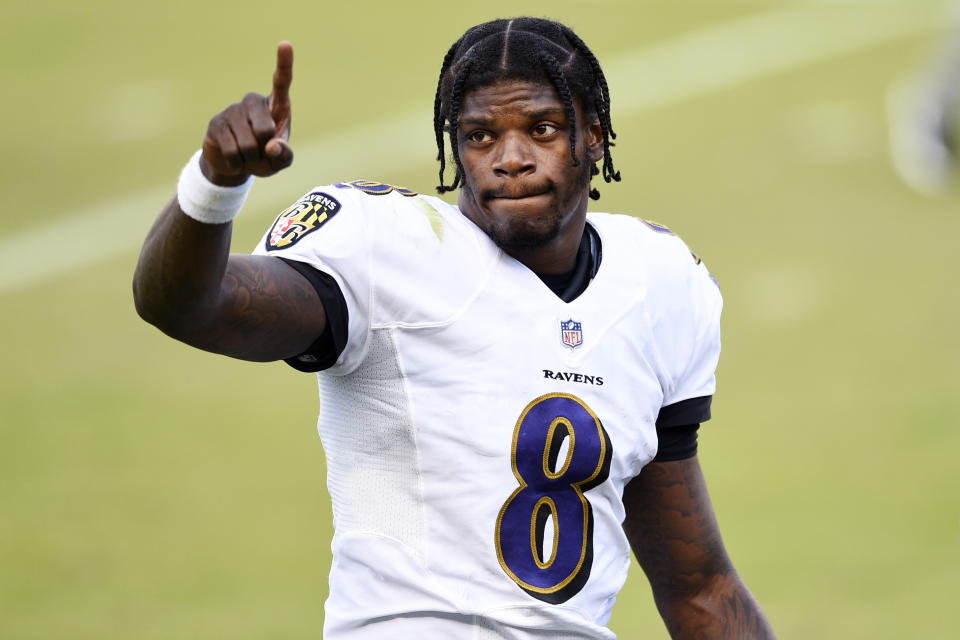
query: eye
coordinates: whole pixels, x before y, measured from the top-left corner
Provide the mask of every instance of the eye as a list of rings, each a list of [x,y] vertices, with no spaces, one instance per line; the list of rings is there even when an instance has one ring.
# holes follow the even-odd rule
[[[546,137],[551,135],[559,131],[558,127],[554,125],[546,123],[540,123],[533,128],[533,132],[535,136],[542,137]]]
[[[481,130],[477,130],[472,132],[467,135],[467,141],[475,143],[482,143],[490,141],[491,137],[489,133]]]

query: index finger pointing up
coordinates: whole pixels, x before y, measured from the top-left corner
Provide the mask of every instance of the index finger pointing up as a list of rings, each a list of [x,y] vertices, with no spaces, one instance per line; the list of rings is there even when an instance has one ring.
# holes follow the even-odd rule
[[[287,41],[283,41],[278,44],[277,53],[277,62],[276,69],[273,76],[273,87],[271,99],[271,107],[286,107],[289,103],[289,88],[292,82],[293,52],[292,45]]]

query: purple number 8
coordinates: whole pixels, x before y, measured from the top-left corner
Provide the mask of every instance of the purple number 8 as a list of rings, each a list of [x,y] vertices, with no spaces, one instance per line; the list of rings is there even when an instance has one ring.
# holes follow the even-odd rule
[[[611,442],[599,419],[583,401],[571,394],[555,393],[540,397],[528,404],[518,419],[513,438],[512,459],[513,472],[520,485],[503,504],[496,523],[495,544],[501,567],[525,592],[538,599],[553,604],[565,602],[581,590],[589,577],[593,558],[593,518],[591,505],[583,493],[607,480],[611,458]],[[552,520],[553,540],[544,540],[548,522]]]

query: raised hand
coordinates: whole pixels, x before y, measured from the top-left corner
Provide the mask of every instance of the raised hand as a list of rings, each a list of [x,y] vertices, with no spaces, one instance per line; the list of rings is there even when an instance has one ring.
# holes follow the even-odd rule
[[[289,166],[293,160],[293,152],[288,143],[291,123],[291,106],[289,89],[292,82],[293,50],[289,42],[284,41],[278,44],[276,69],[273,76],[273,89],[268,97],[253,92],[246,94],[241,102],[232,104],[211,119],[202,146],[203,152],[200,162],[201,170],[211,182],[224,186],[242,184],[250,175],[269,176]]]

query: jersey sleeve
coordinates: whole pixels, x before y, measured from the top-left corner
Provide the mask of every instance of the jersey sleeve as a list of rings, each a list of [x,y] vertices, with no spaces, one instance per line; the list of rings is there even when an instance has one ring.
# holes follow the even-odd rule
[[[279,214],[253,251],[254,255],[264,255],[280,258],[300,266],[297,270],[303,273],[303,267],[310,268],[333,279],[347,305],[345,343],[335,362],[325,370],[335,374],[347,373],[357,366],[363,357],[369,332],[371,311],[371,242],[369,226],[370,207],[376,207],[377,201],[360,197],[358,193],[332,185],[313,188]]]
[[[716,388],[716,372],[720,351],[720,320],[723,302],[718,283],[698,256],[692,253],[679,237],[673,236],[665,239],[665,274],[660,284],[657,308],[654,314],[656,348],[659,356],[663,397],[658,426],[665,427],[694,424],[708,419],[710,415],[710,402]]]

